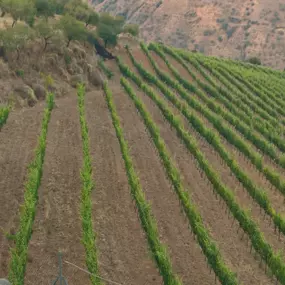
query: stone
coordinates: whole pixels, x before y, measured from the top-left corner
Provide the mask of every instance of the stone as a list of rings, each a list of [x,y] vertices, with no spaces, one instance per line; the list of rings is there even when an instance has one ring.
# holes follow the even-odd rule
[[[11,285],[11,284],[8,280],[0,278],[0,285]]]
[[[14,88],[13,93],[16,95],[18,95],[27,102],[28,106],[34,106],[36,104],[37,100],[37,99],[33,90],[33,89],[28,86],[29,85],[21,84],[23,85],[19,85]]]
[[[46,91],[45,87],[39,84],[34,84],[33,83],[32,88],[34,91],[34,93],[37,99],[40,100],[45,100],[46,96]]]
[[[79,74],[71,76],[70,81],[71,86],[76,88],[77,86],[77,84],[81,83],[85,83],[85,80],[83,75],[82,74]]]
[[[96,69],[92,70],[91,71],[89,74],[89,81],[95,86],[99,87],[103,87],[104,79],[100,72]]]

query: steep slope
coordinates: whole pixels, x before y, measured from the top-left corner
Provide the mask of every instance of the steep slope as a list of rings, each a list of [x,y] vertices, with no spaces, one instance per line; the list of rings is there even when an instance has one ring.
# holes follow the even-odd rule
[[[285,2],[281,0],[266,1],[268,0],[239,0],[235,1],[231,0],[226,1],[218,0],[171,0],[167,1],[157,0],[147,0],[149,1],[135,0],[128,1],[122,0],[115,1],[111,0],[93,0],[96,10],[101,11],[105,11],[124,16],[128,22],[140,24],[141,30],[141,35],[146,42],[150,40],[161,41],[167,44],[182,48],[195,49],[203,52],[208,55],[226,56],[232,58],[243,59],[253,56],[259,56],[264,64],[270,66],[277,68],[284,69],[285,49]]]

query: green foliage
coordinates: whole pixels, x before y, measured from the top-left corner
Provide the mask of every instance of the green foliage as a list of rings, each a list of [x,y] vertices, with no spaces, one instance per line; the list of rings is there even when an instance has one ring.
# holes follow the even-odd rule
[[[81,133],[83,145],[83,163],[81,171],[82,190],[81,193],[81,208],[80,210],[82,222],[82,228],[83,234],[82,241],[85,249],[86,257],[86,263],[88,271],[92,273],[91,277],[90,275],[92,285],[100,285],[102,284],[101,280],[98,276],[98,261],[97,257],[96,236],[93,227],[91,194],[94,187],[94,182],[92,178],[92,168],[90,152],[89,147],[89,140],[88,127],[85,114],[85,88],[83,85],[79,85],[77,89],[79,114],[80,116]]]
[[[271,217],[279,231],[285,234],[285,220],[274,210],[264,189],[262,189],[256,186],[247,175],[238,165],[226,150],[225,146],[216,138],[214,133],[209,130],[206,131],[203,126],[203,122],[197,117],[195,119],[193,127],[214,147],[232,171],[236,177],[252,197],[266,213]],[[191,83],[180,76],[180,75],[169,62],[161,50],[154,44],[149,45],[165,62],[171,71],[177,79],[186,89],[193,90]],[[279,186],[282,193],[285,194],[285,183],[283,180],[280,186],[280,177],[276,174],[272,177],[273,172],[269,177],[273,183],[273,185]],[[204,85],[204,88],[207,93],[212,95],[220,101],[222,98],[216,90],[210,86]],[[192,119],[193,115],[188,112],[187,108],[184,107],[182,112],[192,125]],[[172,96],[170,101],[181,110],[183,104]],[[146,49],[144,49],[155,69],[158,72],[157,66]],[[261,158],[256,155],[254,163],[261,167]],[[231,108],[231,104],[226,104],[227,108],[230,108],[230,111],[234,113],[235,109]],[[183,92],[182,96],[187,100],[188,99],[187,94]],[[171,85],[175,84],[172,80]],[[200,86],[199,80],[196,78]],[[179,89],[179,93],[183,91]],[[263,171],[267,173],[267,169]],[[216,86],[213,81],[213,86]],[[178,59],[180,58],[176,57],[174,58]],[[180,60],[181,63],[184,63]],[[169,50],[170,54],[171,50]]]
[[[233,26],[235,27],[228,28],[226,32],[227,33],[227,37],[228,39],[232,37],[232,36],[235,32],[237,30],[237,26]]]
[[[81,22],[77,20],[73,17],[69,15],[65,15],[60,19],[58,28],[62,29],[62,30],[64,34],[67,39],[67,48],[72,40],[85,41],[87,38],[87,32],[82,22]]]
[[[105,82],[104,88],[107,104],[111,114],[112,120],[120,146],[123,159],[125,163],[125,166],[132,196],[136,204],[142,226],[146,234],[149,246],[152,256],[156,263],[160,273],[163,278],[165,284],[170,284],[177,285],[182,284],[173,271],[171,261],[166,247],[160,241],[156,222],[151,211],[151,205],[147,202],[138,177],[134,168],[131,156],[130,157],[128,145],[123,135],[123,131],[121,127],[119,118],[117,114],[115,105],[113,101],[112,94],[106,83]],[[121,83],[127,91],[130,96],[135,96],[130,86],[126,80],[122,78]]]
[[[91,10],[88,15],[88,16],[85,20],[86,26],[88,25],[92,25],[95,26],[99,23],[99,14],[94,11]]]
[[[104,61],[101,57],[98,62],[98,65],[100,69],[104,72],[108,79],[111,79],[114,75],[112,71],[108,68],[105,66]]]
[[[46,20],[40,19],[34,28],[38,37],[42,38],[42,39],[44,43],[44,52],[50,42],[48,41],[56,34],[57,30],[55,26],[55,25],[52,24],[47,22]]]
[[[26,21],[30,24],[34,22],[30,20],[33,19],[34,16],[36,11],[34,6],[32,0],[9,0],[9,6],[8,11],[13,19],[13,21],[12,28],[18,20],[21,20]]]
[[[117,43],[117,36],[122,32],[124,23],[124,18],[122,17],[114,17],[107,13],[101,13],[99,23],[97,27],[97,32],[98,36],[104,40],[105,46],[105,47],[110,46],[115,46]]]
[[[17,69],[16,72],[15,72],[18,77],[22,77],[23,79],[24,75],[24,70],[20,69]]]
[[[2,18],[6,13],[9,13],[11,7],[10,2],[10,0],[0,0],[0,4],[1,14]]]
[[[5,53],[9,52],[13,52],[16,51],[17,53],[17,60],[20,56],[20,51],[25,45],[28,41],[33,39],[34,37],[34,31],[30,28],[26,26],[22,25],[17,25],[16,27],[7,29],[8,30],[0,30],[0,46],[4,49]]]
[[[8,118],[10,110],[10,107],[0,107],[0,131],[1,129],[6,122]]]
[[[45,88],[48,90],[51,90],[54,84],[54,80],[50,74],[46,74],[42,73],[40,74],[42,79],[43,79]]]
[[[250,64],[261,65],[261,60],[257,57],[252,57],[248,59],[247,62],[252,63]]]
[[[201,217],[193,203],[188,192],[184,189],[179,172],[171,159],[166,147],[165,143],[161,137],[159,130],[152,119],[141,100],[136,95],[128,83],[125,79],[121,79],[121,83],[134,102],[138,111],[141,115],[156,147],[165,168],[165,170],[172,184],[174,189],[180,200],[184,211],[189,221],[189,223],[193,232],[197,238],[198,242],[206,257],[209,265],[214,271],[221,282],[221,284],[238,284],[235,274],[230,271],[226,266],[216,245],[213,241],[204,225]],[[166,107],[152,89],[146,84],[118,59],[119,66],[124,76],[131,78],[157,105],[161,107],[161,109],[171,124],[179,129],[179,132],[184,133],[180,120],[172,114],[170,110]],[[135,64],[141,66],[140,71],[144,70],[140,64]],[[192,146],[197,150],[197,145]],[[151,80],[149,76],[147,81]],[[143,73],[146,77],[146,72]]]
[[[78,5],[72,10],[68,11],[70,15],[71,15],[77,19],[78,20],[84,22],[86,27],[91,24],[91,25],[95,26],[98,24],[99,20],[99,16],[95,11],[90,8],[89,8],[87,4],[80,2],[82,3]]]
[[[216,30],[212,30],[208,29],[203,32],[204,36],[210,36],[214,34],[215,34]]]
[[[71,56],[67,53],[65,51],[64,55],[64,59],[66,64],[67,65],[71,64],[72,60]]]
[[[53,17],[56,12],[56,4],[54,1],[48,0],[35,0],[35,4],[36,12],[37,16],[41,16],[45,18],[46,20],[50,17]]]
[[[33,226],[38,198],[38,189],[40,185],[43,171],[43,167],[45,155],[48,126],[54,104],[54,98],[53,94],[48,94],[47,99],[47,106],[44,111],[44,115],[42,123],[41,133],[39,137],[34,160],[30,164],[28,168],[27,180],[25,185],[24,202],[21,209],[19,230],[16,235],[15,242],[15,247],[11,249],[11,257],[9,271],[9,281],[14,285],[20,285],[24,284],[24,278],[25,274],[28,250],[28,246],[32,233]]]
[[[123,31],[124,33],[128,33],[136,37],[137,36],[139,35],[139,26],[135,24],[128,24],[124,26]]]

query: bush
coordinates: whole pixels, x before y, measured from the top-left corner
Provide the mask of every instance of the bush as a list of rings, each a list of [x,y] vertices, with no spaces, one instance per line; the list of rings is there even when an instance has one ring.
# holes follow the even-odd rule
[[[138,36],[139,32],[139,26],[135,24],[127,24],[126,26],[125,24],[123,31],[124,33],[128,33],[134,36]]]
[[[227,30],[226,34],[227,33],[228,40],[230,38],[231,38],[235,31],[236,31],[237,27],[235,27],[237,26],[233,27]]]
[[[58,28],[64,31],[63,32],[65,36],[67,39],[67,47],[68,47],[71,41],[74,40],[83,41],[87,39],[87,32],[82,22],[80,22],[73,17],[69,15],[64,15],[60,20]]]
[[[108,44],[110,46],[115,46],[117,43],[117,37],[123,30],[124,22],[124,18],[122,17],[114,17],[107,13],[101,13],[99,23],[96,31],[98,36],[103,39],[104,43],[106,48]]]
[[[252,57],[248,59],[247,62],[252,63],[250,64],[261,65],[261,60],[257,57]]]
[[[215,32],[215,30],[212,30],[208,29],[204,31],[204,36],[210,36],[214,34]]]

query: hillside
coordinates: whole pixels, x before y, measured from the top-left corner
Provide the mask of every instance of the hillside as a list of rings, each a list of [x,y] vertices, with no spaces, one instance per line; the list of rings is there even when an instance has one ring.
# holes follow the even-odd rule
[[[121,0],[92,0],[97,11],[105,11],[124,16],[128,22],[140,24],[142,38],[147,41],[161,41],[167,44],[180,48],[195,49],[208,55],[223,56],[235,59],[243,60],[252,56],[260,57],[264,65],[284,70],[285,64],[285,3],[281,0],[229,0],[225,1],[221,0],[170,0],[166,1],[160,0],[133,0],[129,1]]]
[[[45,284],[57,277],[57,251],[63,252],[63,273],[69,284],[176,284],[224,284],[251,284],[256,285],[285,284],[284,242],[285,238],[285,183],[284,136],[285,126],[284,73],[271,69],[203,55],[154,43],[147,46],[128,36],[120,36],[117,47],[112,50],[117,59],[104,61],[97,67],[107,75],[102,89],[88,84],[80,85],[63,96],[50,92],[44,102],[20,109],[0,109],[0,192],[1,196],[0,227],[3,233],[0,237],[0,276],[9,278],[13,285],[28,284]],[[73,264],[92,273],[92,278]]]

